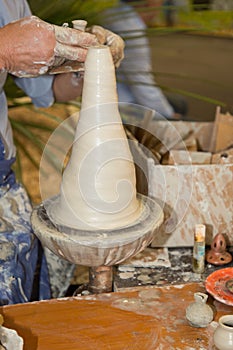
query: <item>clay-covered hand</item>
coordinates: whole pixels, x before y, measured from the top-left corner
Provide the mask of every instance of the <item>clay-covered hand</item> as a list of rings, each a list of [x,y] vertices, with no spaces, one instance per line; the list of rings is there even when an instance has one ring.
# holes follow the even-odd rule
[[[54,65],[55,57],[81,62],[85,61],[88,47],[98,43],[95,35],[71,28],[56,26],[43,21],[35,16],[30,16],[8,24],[0,29],[0,68],[19,77],[44,75]]]
[[[124,50],[125,44],[123,39],[118,35],[102,27],[97,25],[94,25],[89,28],[85,30],[90,33],[95,34],[100,44],[109,46],[109,47],[111,51],[114,63],[116,67],[120,67],[119,66],[124,57]]]

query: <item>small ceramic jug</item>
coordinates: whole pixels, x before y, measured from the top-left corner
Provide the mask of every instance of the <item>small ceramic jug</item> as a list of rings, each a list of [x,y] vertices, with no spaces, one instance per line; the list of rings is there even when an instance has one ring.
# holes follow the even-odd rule
[[[233,315],[227,315],[220,317],[218,326],[215,331],[214,334],[214,343],[218,350],[232,350],[233,348]]]
[[[194,327],[206,327],[213,319],[213,312],[212,308],[208,305],[206,303],[209,295],[199,292],[195,293],[194,292],[194,297],[195,301],[188,306],[186,310],[186,317],[190,325]]]

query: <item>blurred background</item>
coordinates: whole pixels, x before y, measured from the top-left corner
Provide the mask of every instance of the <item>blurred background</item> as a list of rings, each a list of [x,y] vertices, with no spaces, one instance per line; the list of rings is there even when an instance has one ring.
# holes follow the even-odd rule
[[[187,119],[193,119],[212,120],[214,117],[216,105],[220,105],[223,111],[233,112],[232,92],[233,84],[232,64],[233,60],[233,0],[158,0],[136,1],[114,1],[102,0],[50,1],[48,5],[43,1],[29,0],[32,11],[42,18],[50,22],[60,24],[64,22],[69,22],[73,19],[80,18],[86,19],[89,24],[101,24],[107,26],[110,22],[110,29],[114,27],[113,22],[117,20],[117,12],[121,13],[121,5],[130,5],[143,19],[148,27],[143,34],[148,36],[151,48],[152,70],[155,76],[157,84],[166,92],[179,93],[187,98],[188,108]],[[118,33],[124,38],[129,38],[131,34],[129,29],[125,32],[118,29]],[[107,8],[116,8],[114,12],[105,11]],[[124,20],[127,21],[127,13]]]
[[[87,0],[83,1],[79,0],[52,0],[46,3],[41,0],[29,0],[32,12],[48,22],[60,24],[67,22],[71,25],[72,19],[86,19],[89,25],[94,24],[99,24],[113,28],[118,16],[121,12],[121,7],[127,4],[143,19],[147,26],[144,32],[140,32],[139,36],[145,35],[149,40],[151,51],[152,73],[155,77],[156,84],[160,86],[164,93],[177,93],[187,98],[188,108],[187,119],[194,120],[213,120],[215,112],[216,105],[220,105],[223,111],[233,112],[232,92],[233,82],[232,66],[233,56],[233,0],[151,0],[143,1]],[[119,33],[128,43],[134,29],[123,31],[117,28]],[[20,92],[15,90],[13,86],[9,84],[8,95],[12,97],[20,96]],[[105,11],[114,7],[115,11]],[[124,19],[127,21],[127,11]],[[129,11],[128,16],[132,16]]]

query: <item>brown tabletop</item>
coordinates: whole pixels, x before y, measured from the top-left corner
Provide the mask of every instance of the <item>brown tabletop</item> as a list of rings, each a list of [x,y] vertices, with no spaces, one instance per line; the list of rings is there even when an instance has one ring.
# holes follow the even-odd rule
[[[205,292],[204,284],[198,283],[187,284],[161,287],[140,287],[119,292],[81,297],[45,301],[1,307],[0,311],[5,319],[4,326],[15,329],[24,340],[24,350],[109,350],[151,350],[204,349],[213,350],[213,328],[212,324],[205,328],[194,328],[189,325],[185,316],[186,307],[194,300],[193,294],[198,291]],[[233,307],[218,302],[209,297],[208,302],[213,305],[216,311],[214,320],[217,321],[222,314],[233,314]]]

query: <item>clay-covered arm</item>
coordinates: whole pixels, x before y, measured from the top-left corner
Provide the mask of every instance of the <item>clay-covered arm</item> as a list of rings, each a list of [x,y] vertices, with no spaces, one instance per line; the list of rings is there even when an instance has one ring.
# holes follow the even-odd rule
[[[66,59],[84,62],[86,57],[88,47],[97,44],[97,40],[95,35],[70,28],[56,26],[43,21],[36,16],[30,16],[8,24],[0,29],[0,68],[18,77],[24,76],[37,76],[45,73],[53,66],[56,56]]]

